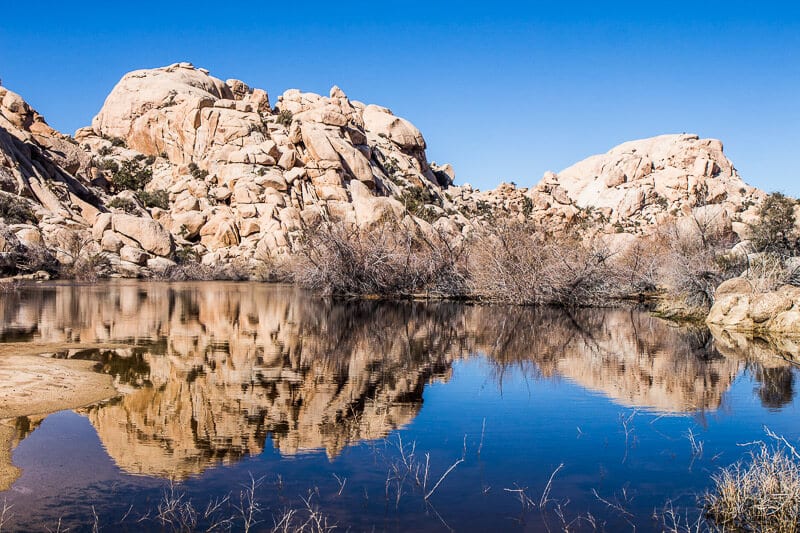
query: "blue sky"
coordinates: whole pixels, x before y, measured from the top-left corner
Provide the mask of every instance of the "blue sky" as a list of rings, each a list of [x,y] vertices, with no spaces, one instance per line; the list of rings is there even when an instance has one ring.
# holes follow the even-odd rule
[[[325,94],[336,83],[353,99],[384,105],[415,123],[427,139],[429,159],[454,164],[458,181],[488,188],[503,180],[532,186],[546,170],[557,170],[627,140],[665,133],[691,132],[723,140],[728,155],[749,184],[800,196],[800,174],[795,163],[800,147],[800,8],[793,2],[536,2],[454,3],[408,0],[401,2],[305,2],[186,3],[141,1],[136,3],[44,2],[10,11],[0,21],[0,76],[5,86],[23,95],[55,127],[67,133],[88,124],[117,80],[127,71],[189,60],[223,79],[234,77],[267,90],[273,100],[288,87]]]

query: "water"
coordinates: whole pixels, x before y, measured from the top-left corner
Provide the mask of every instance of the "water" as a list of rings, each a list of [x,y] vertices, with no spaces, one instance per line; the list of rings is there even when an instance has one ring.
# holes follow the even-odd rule
[[[223,497],[218,517],[231,517],[248,501],[244,487],[256,479],[257,530],[269,530],[288,508],[299,510],[295,519],[307,519],[306,502],[340,530],[558,530],[567,522],[575,529],[660,530],[667,503],[697,518],[696,497],[709,487],[711,473],[742,458],[748,449],[738,444],[765,438],[764,425],[795,442],[799,436],[796,368],[785,358],[795,347],[700,329],[679,328],[637,310],[561,310],[437,303],[329,302],[288,287],[253,284],[213,283],[163,284],[138,282],[86,286],[43,285],[4,295],[0,304],[0,342],[37,343],[49,357],[91,359],[99,371],[114,375],[119,397],[72,411],[5,420],[11,434],[12,460],[23,472],[0,497],[14,506],[9,527],[25,531],[72,527],[90,529],[95,519],[106,530],[149,530],[163,527],[155,518],[166,491],[198,508],[197,524],[210,525],[202,516],[208,502]],[[434,490],[444,471],[461,460]],[[123,349],[90,347],[123,343]],[[243,528],[239,515],[231,527]]]

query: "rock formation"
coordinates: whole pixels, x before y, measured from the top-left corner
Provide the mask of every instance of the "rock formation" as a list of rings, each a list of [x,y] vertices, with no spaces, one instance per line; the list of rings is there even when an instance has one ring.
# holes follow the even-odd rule
[[[800,287],[786,285],[769,292],[756,292],[750,281],[744,278],[734,278],[720,284],[715,293],[716,300],[710,311],[706,321],[710,325],[714,325],[727,329],[752,332],[770,332],[774,334],[797,334],[800,330]]]
[[[623,143],[604,154],[592,156],[558,173],[547,172],[539,183],[529,189],[503,184],[496,189],[483,192],[473,190],[470,186],[452,187],[447,192],[470,212],[478,215],[483,211],[502,211],[521,214],[552,228],[557,228],[579,219],[589,222],[595,231],[608,234],[637,235],[653,231],[659,224],[703,211],[713,210],[723,223],[744,232],[743,220],[749,220],[754,214],[753,206],[763,199],[764,193],[745,184],[723,152],[721,141],[701,138],[694,134],[666,135]]]
[[[55,131],[17,95],[0,87],[0,190],[30,200],[36,218],[0,224],[0,261],[8,271],[25,247],[45,247],[63,264],[75,263],[77,256],[107,260],[111,271],[123,276],[149,276],[165,269],[184,256],[198,257],[206,265],[238,264],[251,273],[294,250],[302,229],[322,220],[341,220],[364,228],[395,218],[412,231],[427,232],[433,228],[458,241],[490,215],[525,217],[556,231],[578,220],[618,242],[626,242],[668,220],[713,208],[723,223],[740,230],[763,193],[745,185],[717,141],[690,135],[668,135],[625,143],[604,154],[591,157],[556,174],[549,172],[531,189],[505,184],[487,192],[453,184],[455,173],[450,165],[437,166],[427,161],[425,139],[415,126],[386,108],[350,100],[337,86],[326,97],[289,89],[272,104],[266,92],[234,79],[223,81],[186,62],[165,67],[131,72],[119,80],[90,126],[77,131],[74,140]]]

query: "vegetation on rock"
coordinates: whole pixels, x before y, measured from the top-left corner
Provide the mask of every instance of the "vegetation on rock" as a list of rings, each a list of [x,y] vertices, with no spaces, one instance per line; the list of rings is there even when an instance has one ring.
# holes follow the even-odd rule
[[[138,161],[132,160],[123,160],[116,169],[112,169],[111,180],[111,186],[112,192],[117,193],[125,190],[138,191],[142,191],[152,178],[152,168],[141,166]]]
[[[33,211],[30,207],[27,200],[17,196],[0,192],[0,218],[5,220],[6,224],[22,224],[31,223],[35,224],[37,220]]]

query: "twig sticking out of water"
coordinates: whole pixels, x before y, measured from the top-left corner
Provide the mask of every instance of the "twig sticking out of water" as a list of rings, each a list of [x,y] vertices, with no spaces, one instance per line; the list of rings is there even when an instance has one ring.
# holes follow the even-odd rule
[[[460,464],[464,462],[464,458],[460,458],[451,465],[444,473],[439,479],[430,491],[425,494],[424,499],[427,501],[434,493],[446,477]],[[427,471],[426,473],[426,479],[427,477]]]
[[[564,466],[564,463],[561,463],[552,473],[543,491],[542,495],[540,499],[539,504],[540,509],[544,509],[544,508],[550,500],[549,495],[552,487],[552,483],[555,476]]]
[[[689,509],[685,510],[682,516],[679,509],[675,509],[671,500],[668,500],[659,514],[658,510],[654,510],[653,519],[661,522],[662,531],[666,533],[699,533],[707,531],[711,531],[705,521],[701,512],[693,521],[689,515]]]
[[[618,512],[633,528],[634,524],[630,520],[634,515],[627,510],[624,505],[630,502],[626,491],[623,487],[622,493],[624,504],[619,502],[618,497],[613,501],[608,500],[600,496],[596,489],[592,489],[592,492],[596,499],[611,509]]]
[[[698,441],[691,428],[689,428],[687,433],[687,437],[689,441],[691,449],[692,457],[689,467],[690,472],[694,463],[698,458],[702,457],[704,449],[704,442],[701,440]]]
[[[484,442],[485,433],[486,425],[486,418],[484,417],[483,419],[482,426],[480,442],[477,451],[477,456],[480,457]]]
[[[776,440],[783,444],[791,453],[795,459],[800,459],[800,455],[794,446],[789,443],[785,437],[776,434],[766,426],[764,426],[764,430],[767,436]]]
[[[2,531],[4,526],[13,518],[13,511],[12,513],[13,504],[8,504],[7,499],[4,498],[2,506],[0,509],[0,532]]]
[[[250,483],[244,486],[244,490],[240,491],[239,496],[239,506],[234,506],[241,516],[242,520],[243,531],[248,532],[256,525],[261,522],[256,518],[261,511],[261,507],[256,498],[256,493],[258,489],[263,483],[263,478],[255,479],[250,473]]]
[[[339,486],[339,489],[337,493],[337,496],[341,496],[347,482],[347,477],[341,478],[336,474],[334,472],[332,475],[336,480]]]
[[[515,483],[516,488],[512,489],[508,488],[504,488],[503,490],[512,494],[514,494],[516,499],[520,502],[522,509],[523,514],[531,509],[535,508],[536,504],[534,500],[527,495],[527,487],[520,487]]]
[[[625,450],[622,462],[625,463],[627,459],[628,454],[630,445],[632,444],[632,440],[634,429],[632,425],[632,422],[638,411],[633,410],[627,418],[624,414],[620,414],[620,421],[621,421],[625,437]]]

